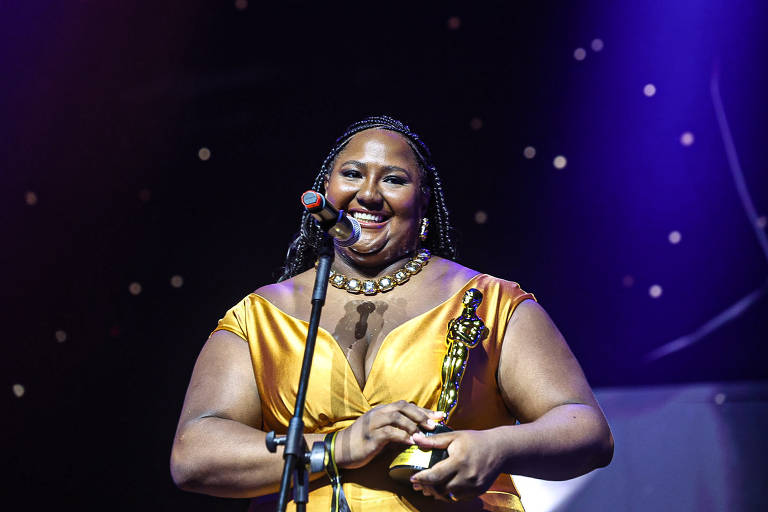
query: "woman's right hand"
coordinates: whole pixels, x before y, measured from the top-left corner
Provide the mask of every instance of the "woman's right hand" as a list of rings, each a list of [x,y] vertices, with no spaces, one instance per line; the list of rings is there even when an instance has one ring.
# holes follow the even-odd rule
[[[407,445],[414,445],[412,435],[421,429],[430,431],[434,429],[437,421],[444,419],[444,413],[434,411],[417,406],[411,402],[401,401],[379,406],[373,408],[360,417],[350,426],[338,433],[336,440],[334,454],[338,467],[351,469],[362,467],[368,463],[390,443],[399,443]]]

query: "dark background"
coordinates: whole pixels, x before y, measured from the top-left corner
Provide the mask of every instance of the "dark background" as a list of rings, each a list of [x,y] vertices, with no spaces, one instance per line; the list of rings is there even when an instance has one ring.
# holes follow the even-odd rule
[[[646,356],[672,339],[691,332],[765,283],[767,262],[750,223],[764,227],[768,206],[765,140],[768,133],[766,3],[756,1],[664,2],[575,2],[524,7],[505,2],[476,5],[354,4],[330,10],[288,1],[281,7],[190,0],[183,2],[2,2],[1,30],[0,280],[4,323],[2,433],[10,476],[2,486],[28,510],[76,506],[90,510],[243,509],[243,503],[185,494],[174,488],[167,468],[170,445],[191,369],[200,347],[225,311],[250,291],[273,280],[299,222],[299,194],[307,188],[336,137],[353,120],[384,112],[407,122],[431,145],[461,242],[460,263],[519,283],[535,295],[561,328],[594,387],[766,379],[765,349],[768,303],[763,292],[744,313],[687,348],[653,361]],[[731,174],[709,91],[713,69],[719,70],[721,93],[741,165],[760,219],[745,216]],[[568,158],[564,170],[552,166],[557,155]],[[693,145],[680,144],[683,132],[693,133]],[[537,150],[534,159],[522,156],[527,145]],[[657,89],[651,98],[642,93],[649,82]],[[679,244],[667,240],[673,230],[682,234]],[[662,287],[658,298],[648,294],[653,284]],[[586,50],[583,61],[573,58],[577,47]],[[184,280],[179,288],[169,284],[175,274]],[[130,283],[140,283],[140,294],[129,293]]]

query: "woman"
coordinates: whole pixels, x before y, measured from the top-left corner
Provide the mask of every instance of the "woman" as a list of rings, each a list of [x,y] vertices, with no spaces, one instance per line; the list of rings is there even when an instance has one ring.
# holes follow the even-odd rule
[[[341,474],[343,493],[352,510],[442,510],[448,502],[454,510],[523,510],[509,473],[554,480],[571,478],[608,464],[614,448],[610,430],[578,364],[554,324],[532,296],[513,283],[475,272],[452,261],[455,251],[441,181],[420,138],[401,122],[387,117],[372,117],[350,126],[327,157],[312,187],[361,222],[362,237],[348,248],[337,247],[332,278],[318,336],[304,419],[308,446],[336,431],[333,456]],[[303,215],[301,235],[292,244],[281,281],[256,290],[228,312],[204,346],[193,371],[173,447],[170,467],[176,484],[183,489],[219,496],[254,497],[276,492],[282,468],[282,453],[270,454],[264,445],[267,430],[285,433],[293,409],[315,273],[313,266],[319,232],[307,214]],[[477,312],[489,331],[481,344],[471,350],[457,404],[447,423],[455,431],[425,437],[444,416],[436,411],[447,323],[462,311],[462,295],[472,287],[485,295]],[[449,458],[415,475],[407,486],[388,478],[388,465],[399,452],[411,444],[425,449],[446,448]],[[325,473],[312,474],[308,510],[330,510],[332,487]],[[422,269],[400,284],[380,278],[394,275],[415,257]],[[376,282],[362,294],[353,289],[355,280]],[[255,500],[253,510],[273,509],[262,500]],[[417,252],[429,248],[432,257]]]

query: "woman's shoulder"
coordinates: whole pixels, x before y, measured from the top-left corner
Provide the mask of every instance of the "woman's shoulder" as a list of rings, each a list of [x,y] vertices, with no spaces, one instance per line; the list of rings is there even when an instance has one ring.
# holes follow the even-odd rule
[[[447,282],[451,282],[460,288],[462,284],[473,282],[481,282],[487,286],[498,286],[510,291],[519,290],[524,293],[517,281],[510,280],[478,271],[460,264],[454,261],[442,258],[435,257],[437,279]]]
[[[311,269],[283,281],[270,284],[260,287],[253,291],[250,296],[256,296],[269,302],[273,305],[284,311],[291,312],[296,309],[297,300],[306,297],[308,293],[311,293],[313,282],[312,278],[314,274],[313,269]]]

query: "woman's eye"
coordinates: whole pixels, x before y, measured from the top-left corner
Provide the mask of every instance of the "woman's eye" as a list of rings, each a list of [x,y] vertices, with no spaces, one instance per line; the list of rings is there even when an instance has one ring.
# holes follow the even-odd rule
[[[360,172],[356,170],[349,169],[347,170],[342,170],[341,172],[342,176],[351,178],[358,177],[360,176]]]
[[[407,179],[397,176],[387,176],[384,181],[388,183],[391,183],[399,185],[403,185],[407,183]]]

